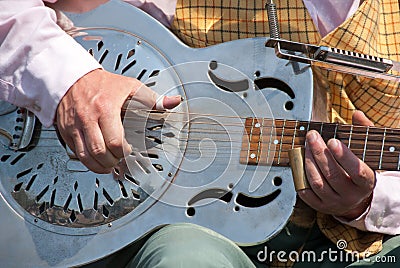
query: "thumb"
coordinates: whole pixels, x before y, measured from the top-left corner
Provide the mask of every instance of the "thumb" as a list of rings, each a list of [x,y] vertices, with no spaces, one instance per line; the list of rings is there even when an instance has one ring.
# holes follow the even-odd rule
[[[181,96],[178,95],[174,96],[161,96],[157,93],[148,87],[143,84],[141,86],[134,91],[132,91],[132,95],[130,95],[130,99],[138,102],[149,108],[154,108],[158,110],[167,109],[171,109],[175,107],[180,104],[181,100]]]
[[[352,122],[354,125],[367,126],[374,126],[374,124],[367,118],[363,112],[359,111],[355,111],[352,117]]]

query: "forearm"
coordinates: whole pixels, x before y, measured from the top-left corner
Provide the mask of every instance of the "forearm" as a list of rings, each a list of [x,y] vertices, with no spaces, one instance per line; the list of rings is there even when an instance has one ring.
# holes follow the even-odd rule
[[[69,88],[81,77],[92,70],[101,67],[83,48],[57,26],[56,21],[56,16],[53,10],[44,6],[42,1],[17,1],[0,1],[0,53],[1,57],[0,66],[0,98],[19,106],[24,107],[34,112],[45,126],[50,126],[53,122],[56,109],[59,102]]]

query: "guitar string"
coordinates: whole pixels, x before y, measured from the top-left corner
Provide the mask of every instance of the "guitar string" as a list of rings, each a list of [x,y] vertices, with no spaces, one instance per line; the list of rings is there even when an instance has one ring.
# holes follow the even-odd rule
[[[369,136],[369,151],[381,152],[381,149],[377,150],[373,150],[370,146],[381,146],[382,144],[380,141],[380,136],[371,134]],[[364,140],[366,135],[362,134],[358,137],[355,135],[358,133],[354,133],[353,141],[353,145],[359,145],[363,146],[365,144]],[[289,134],[284,134],[283,137],[288,138],[281,141],[279,140],[279,144],[284,144],[289,146],[292,141],[293,135]],[[229,142],[234,144],[239,143],[243,143],[243,138],[241,133],[241,139],[235,140],[236,139],[224,140],[218,139],[220,140],[211,139],[212,141],[219,142]],[[385,141],[387,146],[390,146],[390,142],[398,142],[399,139],[395,136],[387,135]],[[175,139],[181,142],[181,144],[190,142],[199,141],[199,142],[204,140],[203,138],[199,139],[180,139],[173,137]],[[217,148],[226,148],[237,149],[243,147],[237,147],[233,145],[231,146],[221,146],[221,145]],[[54,138],[34,136],[37,138],[52,140],[58,140],[58,138]],[[201,148],[204,149],[210,148],[215,151],[215,146],[209,147],[203,145]],[[304,135],[298,135],[296,138],[297,140],[304,139]],[[247,144],[251,145],[258,145],[258,141],[254,142],[253,141]],[[269,144],[273,141],[271,139],[267,142],[262,142],[262,145]],[[331,137],[333,132],[325,132],[330,135]],[[379,140],[374,140],[373,137],[379,137]],[[395,141],[391,141],[391,137],[395,139]],[[201,132],[196,132],[199,134],[204,134]],[[169,139],[164,139],[164,143]],[[195,146],[191,148],[199,149]],[[304,144],[303,140],[300,144]],[[46,130],[49,131],[56,131],[54,130]],[[174,143],[169,145],[175,145]],[[191,147],[185,147],[189,149]],[[357,149],[353,147],[353,150]],[[342,139],[346,140],[347,138]]]
[[[229,156],[233,156],[233,151],[229,153],[230,152],[225,152],[221,154],[219,151],[218,156],[214,154],[210,155],[203,149],[199,151],[198,147],[187,148],[181,151],[175,150],[166,151],[156,147],[156,149],[161,150],[163,153],[176,155],[178,153],[184,151],[186,158],[189,154],[189,159],[191,155],[192,158],[211,159],[216,159],[221,158],[225,159]],[[387,169],[392,169],[397,170],[399,155],[383,155],[382,159],[385,160],[384,164]],[[369,161],[364,161],[372,167],[377,163],[377,158],[381,158],[381,150],[375,150],[376,154],[372,155],[370,149],[368,154]],[[270,152],[275,152],[274,158],[267,158],[271,161],[267,161],[262,154],[261,156],[260,154],[258,164],[262,161],[262,164],[273,164],[277,158],[276,154],[277,150],[270,150]],[[353,153],[361,156],[363,152],[363,149],[352,149]],[[288,164],[288,160],[287,156],[285,156],[280,158],[283,165]],[[196,155],[193,155],[193,150],[195,150]],[[212,152],[216,152],[214,147]],[[286,152],[286,150],[282,150],[282,152]],[[252,160],[246,159],[250,162]],[[396,167],[389,167],[393,165]]]
[[[247,119],[257,119],[259,122],[261,119],[273,122],[278,122],[282,121],[283,122],[287,121],[296,122],[307,125],[312,124],[317,125],[322,124],[326,126],[333,126],[344,127],[344,128],[353,126],[353,131],[357,131],[357,127],[363,130],[367,128],[366,126],[353,125],[349,125],[336,123],[328,123],[309,121],[290,119],[275,119],[251,117],[245,117],[222,115],[212,114],[190,113],[173,111],[163,112],[153,110],[143,109],[130,109],[129,111],[145,112],[150,115],[151,114],[166,114],[164,113],[172,114],[193,115],[204,116],[225,118],[246,120]],[[188,123],[193,124],[192,120],[197,120],[192,118],[187,120],[177,120],[169,119],[165,122],[177,122],[186,124]],[[233,126],[242,127],[244,126],[243,122],[239,123],[224,123],[223,126]],[[196,124],[216,125],[220,125],[219,122],[215,123],[205,122],[196,122]],[[384,131],[385,128],[374,127],[370,127],[370,131],[377,130]],[[385,129],[393,132],[398,132],[395,134],[400,134],[400,129],[393,128],[389,129]],[[137,117],[128,117],[124,116],[123,118],[129,118],[127,119],[137,120]],[[158,121],[155,119],[149,118],[149,120]]]
[[[235,151],[227,152],[226,150],[221,153],[215,154],[216,151],[213,147],[213,150],[204,150],[204,148],[199,149],[194,147],[182,149],[182,151],[178,149],[174,150],[167,150],[155,147],[150,150],[145,152],[159,154],[158,150],[162,152],[162,153],[171,154],[175,155],[179,153],[186,156],[194,156],[197,158],[212,159],[221,158],[226,159],[230,154],[230,156],[234,155]],[[376,160],[381,158],[385,160],[385,164],[391,164],[396,163],[397,165],[399,155],[385,155],[381,156],[380,150],[376,150],[372,152],[368,151],[368,160],[363,162],[374,162],[374,164]],[[352,151],[355,155],[362,156],[363,152],[363,149],[353,149]],[[54,146],[41,146],[39,147],[54,148]],[[276,153],[280,150],[270,150],[270,154],[271,152]],[[288,156],[281,156],[281,159],[288,159]],[[285,149],[280,151],[283,153],[289,151]],[[277,159],[277,155],[274,155],[273,159]],[[259,155],[262,159],[265,155]],[[247,161],[252,161],[246,157]]]
[[[237,140],[233,139],[224,140],[222,139],[210,139],[216,142],[230,142],[235,143],[239,142],[243,143],[243,132],[232,133],[233,131],[226,132],[222,131],[215,131],[208,129],[203,129],[195,128],[196,131],[181,131],[180,134],[184,134],[188,135],[192,134],[196,136],[197,134],[201,135],[212,134],[227,136],[233,137],[240,134],[240,139]],[[381,133],[373,133],[373,131],[370,131],[368,136],[369,138],[368,145],[374,145],[373,142],[379,143],[381,144]],[[352,140],[356,141],[357,140],[364,141],[366,134],[363,132],[357,132],[357,130],[353,130],[352,135]],[[387,134],[385,138],[385,143],[389,142],[400,142],[400,138],[396,135],[391,135]],[[199,141],[204,140],[204,138],[199,139],[191,138],[190,139],[173,137],[167,137],[170,138],[176,139],[182,142]],[[286,128],[286,133],[283,134],[282,137],[286,138],[293,139],[293,135],[290,131],[295,129]],[[323,136],[327,136],[332,137],[335,132],[329,131],[324,131]],[[51,138],[47,137],[42,137],[36,134],[33,138],[53,139],[57,140],[59,138],[55,137]],[[300,139],[305,138],[305,132],[307,131],[301,131],[304,132],[300,135],[296,135],[295,139]],[[277,131],[275,136],[279,143],[281,143],[279,136],[282,136]],[[338,137],[336,138],[345,140],[349,137],[345,136],[341,138]],[[47,132],[53,132],[57,130],[43,130]],[[253,142],[250,142],[250,144],[255,144],[259,142],[257,141]],[[149,137],[157,138],[148,134],[147,134],[148,138]],[[297,133],[301,133],[298,130]],[[267,142],[271,142],[273,139]],[[262,142],[263,145],[266,142]],[[365,145],[365,142],[361,143]],[[345,132],[341,134],[346,134]]]
[[[221,130],[217,130],[208,128],[198,128],[193,126],[198,125],[206,125],[210,126],[215,125],[230,126],[234,126],[241,127],[241,130],[229,130],[229,133],[243,133],[243,127],[246,126],[242,123],[238,124],[230,124],[226,123],[222,124],[218,122],[219,123],[202,122],[194,121],[186,120],[188,121],[176,120],[168,120],[167,123],[169,122],[190,123],[192,129],[186,133],[196,133],[194,130],[205,132],[204,134],[211,134],[221,132]],[[333,126],[338,127],[339,132],[342,128],[352,127],[349,125],[334,123],[325,123],[302,121],[290,120],[293,122],[298,122],[306,125],[310,124],[319,125],[329,126]],[[353,134],[365,135],[364,131],[368,127],[362,126],[353,126]],[[382,135],[385,128],[371,127],[370,128],[369,134],[373,134]],[[271,125],[265,126],[260,127],[263,129],[268,128],[281,129],[276,123]],[[400,129],[389,129],[394,134],[400,134]],[[271,122],[277,122],[281,121],[284,122],[288,120],[282,119],[271,120]],[[132,118],[131,122],[134,121],[142,121],[138,118]],[[286,129],[292,130],[291,129],[295,130],[295,129],[287,125]],[[132,129],[136,129],[133,127],[126,127],[127,130]],[[174,128],[179,131],[179,129],[172,125],[168,126]],[[299,128],[303,125],[297,125],[296,130]],[[153,119],[149,119],[151,120],[157,123],[157,120]],[[386,133],[389,138],[391,133]],[[151,131],[151,127],[146,128]],[[323,131],[323,133],[327,133],[327,131]]]
[[[233,139],[226,140],[218,139],[212,139],[213,141],[218,142],[229,142],[236,143],[240,142],[243,143],[243,131],[234,131],[230,130],[227,132],[219,130],[214,130],[207,128],[198,128],[192,127],[191,131],[184,130],[179,133],[183,134],[200,134],[204,135],[209,134],[217,134],[226,136],[230,136],[234,137],[234,135],[239,134],[241,135],[241,138],[237,140]],[[375,145],[371,142],[375,141],[379,143],[381,140],[381,135],[380,130],[384,129],[376,129],[377,131],[370,127],[371,131],[369,133],[369,145]],[[365,135],[364,131],[365,127],[361,126],[353,127],[352,140],[358,140],[356,135],[360,135],[360,140],[365,140]],[[394,135],[387,134],[385,138],[385,142],[388,147],[390,142],[398,142],[399,139]],[[288,131],[296,129],[287,128],[287,132],[282,137],[293,139],[293,134]],[[177,139],[181,142],[200,141],[204,139],[195,139],[191,138],[189,139],[183,138]],[[330,131],[324,131],[323,135],[328,135],[333,133]],[[304,134],[302,135],[297,135],[296,138],[304,138]],[[53,139],[46,137],[42,137],[42,139]],[[258,141],[254,142],[250,142],[250,144],[258,143]],[[197,122],[193,122],[192,125],[199,123]],[[39,136],[35,135],[34,138],[39,138]],[[207,124],[207,122],[200,122],[203,124]],[[268,127],[264,126],[261,128],[264,129]],[[372,138],[377,137],[379,138],[376,140]],[[361,132],[358,131],[358,128],[362,128],[360,130]],[[56,131],[54,130],[45,130],[48,131]],[[280,143],[279,139],[275,139]],[[274,136],[276,137],[280,135],[279,134]],[[390,139],[394,137],[394,140]],[[54,139],[59,139],[55,137]],[[364,142],[360,144],[365,144]],[[243,125],[240,126],[243,128]]]
[[[233,143],[242,142],[243,144],[243,130],[237,131],[233,131],[231,130],[227,133],[223,131],[219,130],[196,128],[192,126],[197,124],[210,125],[221,125],[219,122],[212,124],[209,122],[204,121],[204,122],[193,121],[193,118],[186,121],[178,120],[172,120],[170,119],[166,122],[183,122],[190,123],[192,129],[188,131],[180,131],[180,133],[194,134],[197,133],[205,135],[206,134],[216,134],[227,135],[231,136],[236,133],[238,133],[242,136],[240,140],[221,140],[213,139],[213,141],[218,142],[229,142]],[[385,131],[385,129],[372,127],[371,126],[369,136],[369,141],[372,141],[371,137],[375,134],[380,138],[380,135],[382,135],[381,131]],[[364,130],[367,128],[364,126],[354,126],[352,135],[358,134],[363,135],[360,139],[364,139],[365,135]],[[237,118],[246,119],[249,117],[241,117],[221,115],[205,114],[196,113],[192,113],[192,114],[204,116],[212,116],[224,118]],[[386,144],[391,142],[396,142],[396,136],[387,135],[385,139]],[[317,122],[300,121],[292,120],[291,121],[295,122],[299,122],[308,125],[312,124],[317,125],[322,125],[323,123]],[[336,123],[324,123],[325,125],[335,126],[338,128],[345,127],[351,125],[343,125]],[[283,119],[268,119],[268,122],[274,123],[275,122],[285,122],[290,120]],[[159,111],[147,110],[141,110],[135,109],[132,111],[143,111],[149,114],[152,113],[160,113]],[[177,140],[181,142],[185,142],[196,141],[196,139],[179,139]],[[229,126],[237,126],[243,128],[245,123],[241,122],[240,124],[232,124]],[[137,117],[124,117],[133,119],[130,121],[143,121]],[[278,128],[273,124],[270,126],[262,126],[261,129],[270,128]],[[167,112],[173,114],[182,114],[187,115],[187,113],[181,112]],[[291,134],[283,134],[282,137],[288,137],[291,139],[293,135]],[[257,142],[250,142],[249,145],[258,144],[258,140]],[[391,129],[391,132],[396,132],[400,130],[395,129]],[[158,122],[159,120],[150,118],[151,121]],[[329,134],[332,132],[326,131],[322,134]],[[222,147],[225,148],[235,148],[233,145],[228,147]],[[354,140],[357,140],[356,136],[351,138]],[[51,139],[53,138],[48,138],[42,137],[42,139]],[[389,138],[395,137],[394,141]],[[377,152],[381,152],[383,150],[376,150]],[[178,129],[172,125],[169,125],[176,129]],[[201,141],[203,139],[197,139],[197,141]],[[210,149],[215,150],[215,146]],[[223,126],[230,125],[225,123]],[[297,135],[298,138],[303,136]],[[281,140],[279,143],[284,144]],[[198,149],[197,146],[192,148]],[[40,137],[34,136],[38,139]],[[377,142],[381,141],[379,138]],[[295,124],[300,127],[301,125]],[[357,131],[358,128],[361,132]],[[201,149],[204,149],[203,145]],[[188,146],[187,149],[191,149]],[[268,142],[271,143],[271,140]],[[173,138],[178,139],[176,137]],[[371,143],[368,144],[372,145]]]

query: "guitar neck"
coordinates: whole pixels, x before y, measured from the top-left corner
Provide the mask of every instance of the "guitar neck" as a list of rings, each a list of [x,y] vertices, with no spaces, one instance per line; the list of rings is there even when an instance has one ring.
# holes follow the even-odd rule
[[[261,118],[247,118],[245,122],[245,129],[242,141],[240,160],[241,164],[260,165],[289,166],[289,162],[288,151],[296,147],[305,146],[305,135],[310,130],[315,130],[320,133],[325,142],[332,138],[338,139],[343,143],[358,157],[367,164],[374,170],[389,170],[400,171],[400,129],[395,129],[372,127],[349,125],[334,123],[329,123],[288,120],[277,120]]]

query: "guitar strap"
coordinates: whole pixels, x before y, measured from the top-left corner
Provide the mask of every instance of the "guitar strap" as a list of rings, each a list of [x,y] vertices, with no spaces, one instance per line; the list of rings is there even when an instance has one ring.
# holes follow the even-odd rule
[[[400,61],[400,43],[398,31],[400,27],[400,13],[398,0],[366,0],[354,14],[333,31],[323,38],[319,34],[306,8],[301,0],[275,0],[277,6],[281,38],[297,42],[329,46],[395,60]],[[201,0],[192,1],[186,0],[178,0],[175,18],[172,25],[172,29],[179,38],[191,47],[203,47],[237,39],[262,36],[269,36],[267,14],[264,8],[266,1],[229,1],[217,0],[213,1]],[[350,123],[353,111],[357,109],[362,111],[378,126],[383,126],[395,128],[400,127],[400,88],[398,83],[381,80],[358,77],[351,75],[331,72],[314,68],[315,81],[319,81],[318,86],[319,90],[315,95],[319,104],[323,103],[320,98],[326,98],[328,106],[319,106],[318,109],[326,111],[327,121],[334,121]],[[366,251],[372,254],[379,252],[382,248],[382,241],[383,235],[379,234],[362,232],[352,227],[342,224],[330,216],[317,213],[317,222],[322,232],[335,244],[340,238],[348,241],[348,250],[360,252],[361,257]],[[293,216],[292,220],[303,226],[312,225],[315,219],[310,219],[305,222]],[[295,211],[294,215],[305,215]]]

